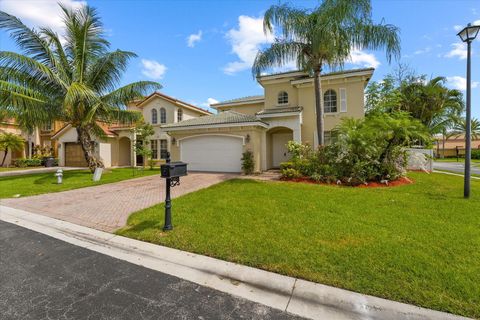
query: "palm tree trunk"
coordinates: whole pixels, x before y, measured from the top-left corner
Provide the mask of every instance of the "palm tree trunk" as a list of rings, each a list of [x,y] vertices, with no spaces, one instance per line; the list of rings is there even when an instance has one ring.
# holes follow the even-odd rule
[[[321,86],[321,78],[320,80],[321,72],[321,65],[314,69],[314,80],[315,102],[316,113],[317,135],[318,145],[320,146],[324,145],[324,110],[322,101]]]
[[[445,144],[446,140],[445,142],[446,138],[444,133],[442,136],[442,154],[441,158],[443,159],[445,156]]]
[[[92,139],[90,134],[90,130],[86,127],[77,127],[78,140],[81,145],[87,164],[93,174],[96,168],[103,168],[104,166],[103,162],[95,157],[95,143]]]
[[[4,153],[4,154],[1,165],[0,166],[1,167],[3,167],[4,164],[8,153],[8,148],[5,148]]]

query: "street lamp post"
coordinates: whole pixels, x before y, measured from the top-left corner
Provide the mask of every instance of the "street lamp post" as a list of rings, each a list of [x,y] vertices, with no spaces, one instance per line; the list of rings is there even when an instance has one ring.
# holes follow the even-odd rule
[[[465,145],[465,161],[464,184],[464,198],[469,198],[470,194],[470,181],[471,159],[471,43],[477,36],[480,30],[480,26],[473,26],[469,24],[457,34],[461,39],[462,41],[467,43],[467,77],[466,100],[466,122]]]

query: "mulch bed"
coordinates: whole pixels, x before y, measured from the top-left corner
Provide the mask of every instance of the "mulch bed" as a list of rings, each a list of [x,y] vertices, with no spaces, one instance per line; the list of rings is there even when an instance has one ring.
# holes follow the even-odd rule
[[[376,181],[368,182],[368,184],[362,184],[354,186],[345,184],[328,183],[322,182],[318,182],[306,177],[301,178],[287,179],[280,179],[283,181],[301,183],[315,184],[324,185],[330,185],[350,187],[363,188],[393,187],[398,186],[410,184],[414,183],[413,180],[406,177],[403,177],[393,181],[388,181],[388,184],[377,182]]]

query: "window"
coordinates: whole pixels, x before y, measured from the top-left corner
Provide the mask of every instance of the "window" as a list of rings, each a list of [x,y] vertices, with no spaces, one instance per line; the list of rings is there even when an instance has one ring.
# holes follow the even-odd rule
[[[152,159],[158,159],[158,140],[151,140],[151,145],[150,145],[152,153]]]
[[[158,116],[157,111],[156,109],[152,109],[151,112],[151,123],[153,124],[157,124],[158,122]]]
[[[177,122],[178,122],[182,121],[183,117],[183,111],[182,109],[178,109],[177,112]]]
[[[278,104],[288,104],[288,93],[284,91],[281,91],[278,95]]]
[[[335,91],[333,90],[327,90],[324,95],[324,112],[327,113],[333,113],[337,112],[337,95]]]
[[[166,139],[162,139],[161,141],[160,139],[160,155],[161,159],[165,159],[167,158],[168,148],[168,141]]]
[[[45,124],[44,125],[42,129],[44,131],[51,131],[52,129],[52,122],[49,122]]]
[[[165,122],[166,124],[166,112],[165,108],[161,108],[160,111],[160,123],[164,124]]]

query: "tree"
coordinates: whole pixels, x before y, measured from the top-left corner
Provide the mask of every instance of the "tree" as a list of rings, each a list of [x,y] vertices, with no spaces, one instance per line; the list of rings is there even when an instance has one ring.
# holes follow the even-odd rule
[[[135,82],[118,88],[121,76],[125,72],[129,60],[136,57],[135,53],[121,50],[109,51],[110,45],[104,35],[104,28],[95,9],[86,5],[77,9],[69,9],[61,5],[65,27],[65,34],[62,39],[50,28],[30,29],[21,20],[0,10],[0,28],[9,32],[11,37],[23,53],[0,51],[0,109],[5,111],[31,126],[39,126],[52,120],[60,120],[75,127],[87,163],[92,172],[98,167],[103,167],[103,163],[95,155],[94,137],[103,138],[105,134],[101,127],[101,123],[110,123],[129,124],[137,122],[141,117],[141,113],[126,110],[124,106],[131,101],[142,97],[147,92],[161,88],[159,83],[147,81]]]
[[[24,146],[24,139],[19,136],[12,133],[2,133],[4,134],[0,134],[0,147],[4,152],[3,158],[0,167],[4,165],[7,155],[10,150],[13,152],[22,150]]]
[[[453,127],[453,129],[451,133],[453,136],[465,135],[466,131],[466,120],[465,118],[461,118]],[[477,118],[472,118],[471,125],[471,136],[473,140],[476,140],[480,139],[480,122]]]
[[[252,69],[252,73],[257,76],[263,71],[272,67],[278,67],[295,60],[298,68],[313,75],[315,87],[315,103],[317,118],[317,133],[319,144],[324,145],[324,116],[323,103],[321,95],[321,82],[320,78],[323,66],[327,65],[333,68],[341,66],[350,58],[351,50],[360,49],[386,49],[387,60],[390,61],[392,56],[398,57],[400,53],[400,43],[398,27],[387,24],[375,24],[372,19],[371,5],[370,0],[324,0],[319,7],[312,10],[306,10],[293,8],[285,4],[272,6],[266,11],[263,22],[265,33],[273,33],[275,25],[281,28],[281,37],[275,39],[270,47],[257,53]]]
[[[151,160],[152,155],[152,151],[148,144],[149,137],[155,134],[155,131],[152,125],[147,123],[142,122],[137,124],[133,130],[136,137],[136,142],[134,147],[136,155],[140,155],[144,158],[142,165],[143,169],[145,169],[146,159]]]

